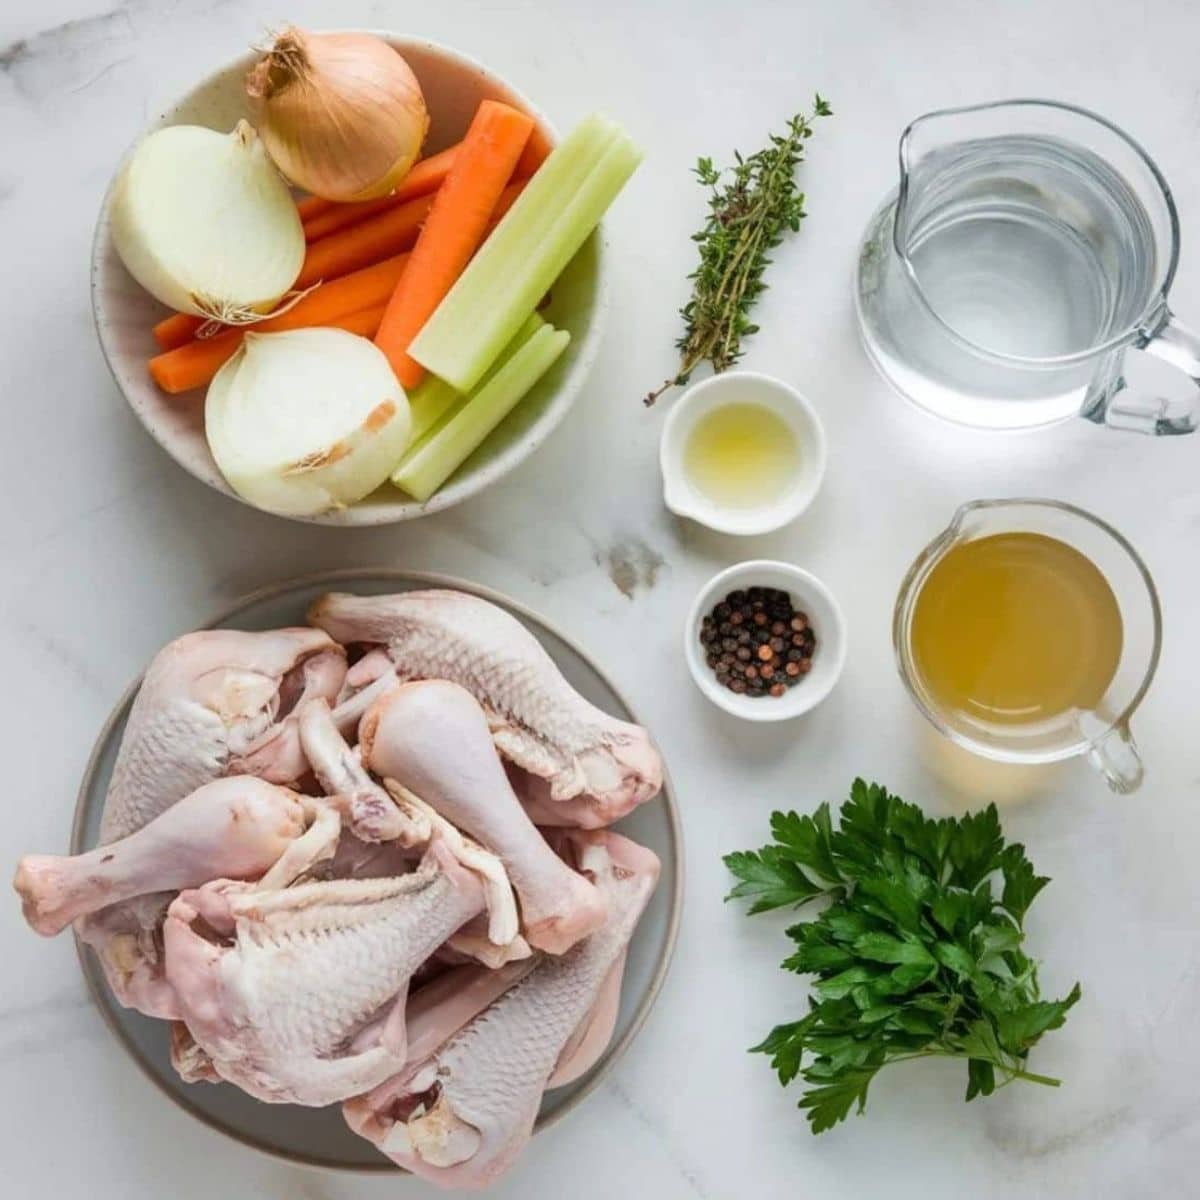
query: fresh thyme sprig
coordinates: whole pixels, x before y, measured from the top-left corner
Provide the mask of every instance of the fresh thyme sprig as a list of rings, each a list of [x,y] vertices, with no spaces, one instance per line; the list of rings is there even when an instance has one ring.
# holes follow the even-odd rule
[[[735,152],[735,165],[728,175],[714,166],[711,158],[700,158],[693,172],[709,193],[709,214],[704,228],[692,236],[700,250],[700,263],[689,277],[693,282],[691,298],[681,310],[686,329],[676,344],[682,356],[677,374],[644,398],[647,406],[672,387],[686,384],[695,368],[706,360],[720,373],[741,358],[741,339],[759,328],[750,321],[749,312],[766,287],[763,276],[771,250],[780,244],[786,231],[797,232],[804,215],[804,194],[797,189],[795,170],[804,157],[804,143],[812,134],[812,118],[833,115],[830,106],[818,93],[811,118],[798,114],[791,118],[784,133],[771,136],[768,146],[747,158]]]

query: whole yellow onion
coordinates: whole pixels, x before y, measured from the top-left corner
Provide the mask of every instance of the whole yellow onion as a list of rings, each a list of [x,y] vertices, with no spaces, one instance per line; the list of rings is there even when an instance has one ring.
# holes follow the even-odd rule
[[[259,136],[277,167],[290,182],[319,197],[340,202],[370,199],[390,193],[417,160],[430,122],[420,85],[404,58],[378,36],[355,33],[309,33],[290,26],[278,35],[272,48],[247,74],[246,88],[256,120]]]

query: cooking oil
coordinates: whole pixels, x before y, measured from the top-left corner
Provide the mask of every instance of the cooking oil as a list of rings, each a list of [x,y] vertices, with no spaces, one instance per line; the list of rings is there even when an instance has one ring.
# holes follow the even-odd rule
[[[800,462],[800,448],[791,426],[770,408],[756,403],[734,402],[713,409],[698,419],[690,432],[684,447],[683,466],[690,483],[711,502],[731,508],[754,509],[772,504],[785,494],[798,473]]]
[[[1012,532],[955,544],[930,571],[916,599],[910,633],[913,664],[935,706],[973,721],[997,725],[1033,724],[1072,710],[1094,711],[1115,676],[1122,650],[1123,628],[1117,599],[1102,572],[1081,552],[1054,537],[1028,532]]]

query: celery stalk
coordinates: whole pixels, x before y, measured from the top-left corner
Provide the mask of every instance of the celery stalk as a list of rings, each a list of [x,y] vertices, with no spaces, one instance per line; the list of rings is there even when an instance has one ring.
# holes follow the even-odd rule
[[[470,400],[442,380],[427,374],[425,380],[408,396],[412,421],[409,443],[399,465],[404,464],[429,437],[448,422]],[[506,346],[475,391],[484,386],[496,371],[540,328],[547,323],[535,312],[521,327],[517,334]]]
[[[436,376],[427,375],[417,387],[407,395],[411,416],[410,445],[415,445],[463,400],[463,396],[450,385]]]
[[[601,118],[590,118],[552,153],[411,344],[410,353],[421,364],[462,391],[471,391],[582,245],[640,161],[640,153],[618,126]]]
[[[486,381],[464,406],[406,457],[392,477],[392,482],[421,502],[428,500],[499,424],[559,357],[570,340],[570,334],[542,324]]]

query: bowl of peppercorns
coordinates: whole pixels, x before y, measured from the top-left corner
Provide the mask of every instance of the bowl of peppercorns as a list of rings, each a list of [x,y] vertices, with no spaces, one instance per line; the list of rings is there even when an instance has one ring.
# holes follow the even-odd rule
[[[811,710],[829,694],[842,672],[846,649],[845,620],[830,590],[809,572],[781,561],[757,560],[737,564],[717,574],[697,595],[685,627],[685,653],[692,676],[703,693],[719,708],[750,721],[788,720]]]

